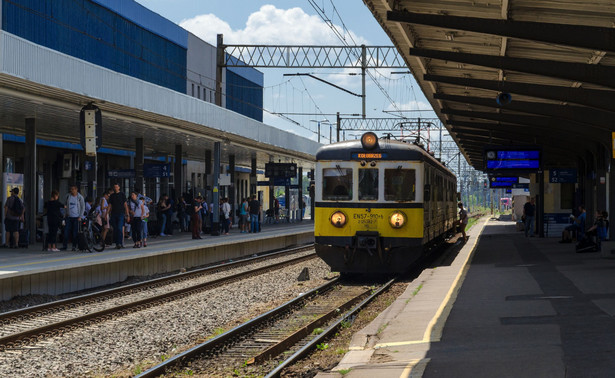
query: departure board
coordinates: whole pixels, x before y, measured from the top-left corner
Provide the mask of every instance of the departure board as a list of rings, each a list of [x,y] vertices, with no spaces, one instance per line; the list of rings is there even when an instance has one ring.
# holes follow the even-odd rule
[[[521,148],[497,147],[485,148],[485,170],[488,172],[493,172],[498,171],[502,172],[509,171],[535,171],[541,169],[541,150],[534,148],[529,149]]]
[[[512,188],[513,184],[517,184],[519,182],[519,178],[516,176],[494,176],[489,178],[489,187],[492,188]]]

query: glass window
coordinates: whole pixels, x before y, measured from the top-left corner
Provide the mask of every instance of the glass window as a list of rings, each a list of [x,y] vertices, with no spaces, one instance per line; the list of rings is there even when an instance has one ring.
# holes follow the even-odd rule
[[[378,169],[359,169],[359,200],[378,200]]]
[[[415,199],[416,188],[415,171],[414,169],[385,169],[385,201],[414,201]]]
[[[322,196],[323,200],[352,200],[352,186],[353,188],[352,172],[352,168],[325,168],[323,171],[323,189]]]

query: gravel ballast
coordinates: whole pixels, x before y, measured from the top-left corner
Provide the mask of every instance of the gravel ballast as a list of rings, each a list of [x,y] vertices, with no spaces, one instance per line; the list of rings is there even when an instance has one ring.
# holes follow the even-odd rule
[[[0,376],[24,377],[43,376],[132,376],[161,361],[193,346],[198,342],[230,328],[256,315],[266,311],[312,288],[323,284],[331,275],[329,267],[317,258],[297,265],[203,292],[166,304],[77,330],[16,350],[10,350],[0,353]],[[298,282],[297,278],[304,266],[309,268],[311,281]]]

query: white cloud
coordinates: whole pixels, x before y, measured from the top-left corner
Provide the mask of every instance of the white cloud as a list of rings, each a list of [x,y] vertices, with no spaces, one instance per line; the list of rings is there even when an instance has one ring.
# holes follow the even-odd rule
[[[224,34],[224,42],[230,44],[252,44],[315,45],[340,45],[341,43],[327,24],[323,22],[319,16],[306,14],[301,8],[280,9],[272,5],[264,5],[256,12],[250,15],[243,29],[233,30],[227,22],[212,14],[205,14],[181,21],[180,25],[202,39],[214,45],[216,44],[217,34]],[[357,44],[367,43],[365,39],[352,35]],[[337,30],[343,30],[339,26]]]
[[[426,102],[420,101],[415,101],[413,100],[406,103],[400,104],[397,105],[399,110],[427,110],[431,111],[432,108],[430,104]],[[386,111],[396,111],[395,107],[391,104],[387,107]]]

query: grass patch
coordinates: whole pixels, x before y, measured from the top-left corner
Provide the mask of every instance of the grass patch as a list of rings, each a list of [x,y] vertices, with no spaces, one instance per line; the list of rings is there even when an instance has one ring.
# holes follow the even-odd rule
[[[422,289],[423,285],[423,283],[422,283],[413,291],[412,295],[415,296],[416,296],[421,289]]]

